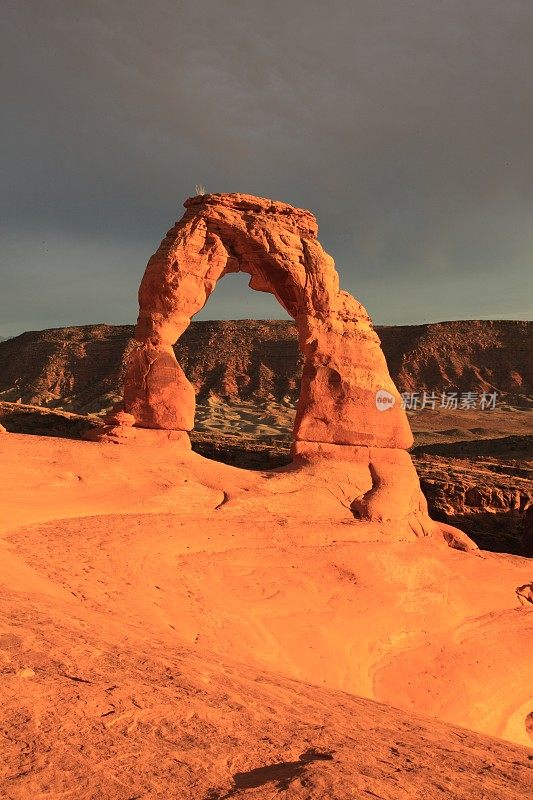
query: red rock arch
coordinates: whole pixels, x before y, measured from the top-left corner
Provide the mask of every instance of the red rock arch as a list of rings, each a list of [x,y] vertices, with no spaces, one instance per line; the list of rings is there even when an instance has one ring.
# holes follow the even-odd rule
[[[294,431],[293,454],[298,463],[299,481],[310,487],[334,485],[343,495],[342,505],[349,508],[357,519],[375,524],[371,536],[419,537],[436,535],[462,550],[476,547],[460,530],[431,521],[414,466],[407,449],[412,443],[412,434],[396,388],[390,377],[380,343],[364,307],[340,287],[333,259],[319,246],[316,220],[310,212],[282,203],[240,194],[215,194],[188,199],[184,216],[168,233],[148,263],[139,291],[140,309],[136,331],[137,343],[130,355],[125,379],[124,410],[109,415],[106,426],[94,436],[98,441],[146,445],[171,443],[187,462],[190,443],[187,433],[194,426],[195,392],[177,362],[172,346],[204,305],[218,280],[229,272],[243,271],[250,275],[250,288],[271,292],[295,320],[305,361]],[[280,471],[275,478],[283,494],[284,478]],[[381,406],[375,401],[379,392],[388,402]]]
[[[193,389],[176,360],[172,346],[204,305],[219,279],[227,273],[241,271],[250,274],[250,288],[272,293],[296,322],[305,363],[294,431],[295,451],[338,445],[407,448],[412,444],[411,431],[371,321],[363,305],[341,289],[334,262],[317,241],[317,223],[312,213],[283,203],[241,194],[213,194],[188,199],[184,217],[169,231],[147,266],[139,291],[140,309],[136,331],[138,344],[131,354],[125,381],[125,410],[132,414],[138,427],[190,431],[194,424],[195,398]],[[376,392],[387,391],[392,399],[388,410],[377,409]]]

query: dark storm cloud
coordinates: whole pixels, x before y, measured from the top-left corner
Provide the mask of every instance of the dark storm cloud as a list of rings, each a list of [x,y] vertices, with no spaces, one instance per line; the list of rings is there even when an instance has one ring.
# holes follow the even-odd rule
[[[530,315],[531,273],[533,6],[528,0],[378,0],[186,2],[4,0],[1,50],[4,105],[0,335],[57,324],[132,320],[135,316],[135,292],[147,258],[182,210],[181,203],[199,181],[210,191],[243,191],[276,198],[313,209],[319,220],[322,242],[336,259],[343,285],[364,301],[378,322],[407,322],[460,317],[521,317]],[[210,301],[203,316],[279,315],[276,307],[257,293],[240,294],[226,278]]]

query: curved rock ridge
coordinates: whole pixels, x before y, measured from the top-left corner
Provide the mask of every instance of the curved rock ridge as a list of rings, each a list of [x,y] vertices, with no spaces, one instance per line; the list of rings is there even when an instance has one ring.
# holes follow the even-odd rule
[[[301,468],[308,464],[310,484],[317,480],[316,463],[320,463],[321,480],[335,481],[333,463],[347,464],[345,495],[354,518],[379,523],[396,521],[407,536],[424,536],[438,532],[452,545],[464,549],[476,546],[461,532],[430,520],[417,473],[406,450],[414,441],[399,393],[390,376],[380,342],[366,309],[353,297],[341,289],[334,261],[319,245],[316,219],[310,212],[282,203],[242,194],[212,194],[188,199],[182,219],[169,231],[149,261],[139,289],[139,313],[136,331],[137,345],[131,350],[125,375],[124,410],[135,425],[125,425],[112,416],[107,434],[116,441],[146,441],[150,429],[171,431],[174,445],[188,447],[187,433],[194,427],[195,392],[175,357],[173,345],[189,325],[192,317],[203,307],[220,277],[238,270],[250,274],[250,288],[272,293],[295,321],[304,364],[293,437],[293,456]]]
[[[317,239],[318,226],[312,213],[280,202],[239,194],[215,194],[188,199],[184,217],[170,230],[148,264],[139,291],[140,312],[135,336],[140,344],[131,354],[125,389],[125,408],[135,416],[137,427],[191,430],[194,426],[195,393],[175,359],[172,346],[188,326],[192,317],[203,307],[219,279],[227,273],[241,271],[250,274],[250,288],[272,293],[296,322],[304,363],[300,398],[294,432],[295,440],[335,444],[409,448],[412,443],[412,434],[368,313],[354,297],[341,290],[333,259],[323,249]],[[390,406],[384,412],[376,406],[376,395],[379,390],[388,394]]]

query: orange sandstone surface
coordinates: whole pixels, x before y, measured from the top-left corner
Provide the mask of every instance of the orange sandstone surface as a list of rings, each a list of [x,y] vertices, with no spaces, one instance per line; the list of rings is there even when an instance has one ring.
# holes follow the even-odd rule
[[[531,581],[531,562],[524,558],[449,548],[441,538],[409,538],[394,523],[356,522],[332,487],[292,469],[255,474],[212,461],[173,445],[115,445],[6,433],[0,437],[0,609],[0,796],[19,800],[42,797],[126,798],[356,798],[525,798],[531,785],[530,723],[533,656],[533,606],[516,592]]]

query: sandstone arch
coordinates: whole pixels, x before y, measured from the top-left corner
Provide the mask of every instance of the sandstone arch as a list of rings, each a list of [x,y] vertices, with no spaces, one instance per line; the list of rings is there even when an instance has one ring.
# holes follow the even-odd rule
[[[125,380],[123,411],[111,416],[104,436],[115,441],[131,441],[161,434],[183,448],[190,448],[188,433],[194,426],[195,392],[176,360],[172,346],[207,300],[218,280],[228,273],[242,271],[250,274],[250,288],[272,293],[296,322],[304,367],[293,437],[293,455],[303,470],[312,465],[301,481],[340,484],[333,464],[342,463],[343,494],[355,518],[378,523],[396,521],[395,535],[422,536],[438,533],[452,545],[465,550],[475,546],[466,536],[452,527],[439,525],[430,519],[417,475],[407,451],[413,441],[410,427],[368,313],[354,297],[340,289],[334,262],[318,243],[316,218],[309,212],[283,203],[241,194],[211,194],[188,199],[182,219],[173,226],[149,261],[139,289],[139,314],[136,331],[137,344],[130,355]],[[376,401],[379,392],[389,402],[380,406]]]
[[[365,308],[341,288],[333,260],[317,242],[317,222],[311,213],[286,204],[240,194],[198,196],[185,202],[186,214],[169,232],[148,264],[139,291],[140,310],[135,338],[141,343],[131,356],[125,387],[125,407],[140,427],[190,431],[194,423],[194,392],[176,361],[171,347],[204,305],[218,280],[228,273],[242,271],[250,274],[250,288],[272,293],[296,322],[305,363],[294,436],[296,442],[405,448],[412,444],[411,432],[396,389],[390,377],[380,344]],[[383,389],[394,398],[394,405],[383,413],[376,406],[376,392]]]

